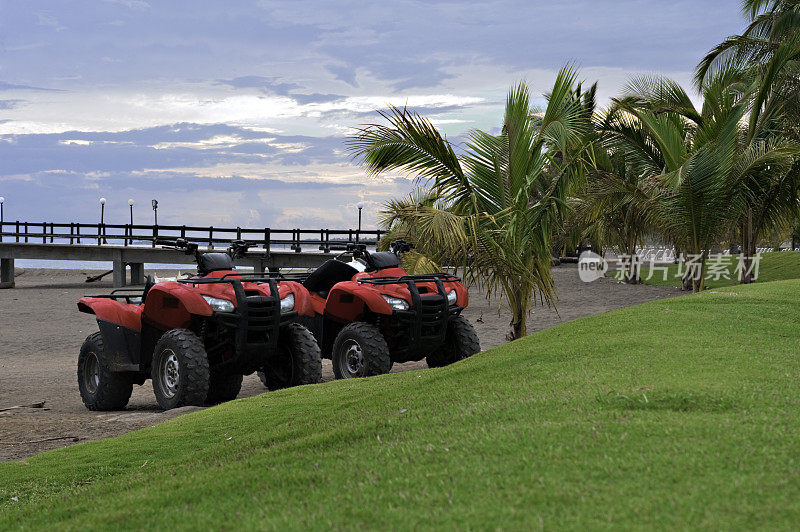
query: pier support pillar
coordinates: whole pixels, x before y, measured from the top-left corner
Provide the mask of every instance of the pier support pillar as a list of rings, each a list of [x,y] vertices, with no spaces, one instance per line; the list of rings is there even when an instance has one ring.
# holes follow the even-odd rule
[[[144,270],[144,263],[130,263],[130,285],[142,285],[145,283]]]
[[[15,285],[14,277],[15,273],[14,258],[4,258],[0,260],[0,288],[13,288]]]
[[[126,286],[126,276],[125,263],[120,260],[113,260],[113,284],[114,288],[120,288]]]

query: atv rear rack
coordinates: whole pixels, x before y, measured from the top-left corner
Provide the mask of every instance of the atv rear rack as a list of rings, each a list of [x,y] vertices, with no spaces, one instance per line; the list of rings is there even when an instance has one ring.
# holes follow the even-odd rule
[[[85,297],[111,299],[115,300],[124,299],[127,304],[135,303],[137,304],[141,303],[143,290],[139,288],[122,288],[113,290],[111,293],[99,295],[90,295]],[[135,298],[140,301],[134,302]]]

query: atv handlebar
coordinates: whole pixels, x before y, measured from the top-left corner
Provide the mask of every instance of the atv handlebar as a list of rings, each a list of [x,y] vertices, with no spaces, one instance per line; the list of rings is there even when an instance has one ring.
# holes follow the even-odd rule
[[[155,238],[153,243],[165,247],[184,251],[186,254],[199,253],[199,244],[188,240],[184,238],[178,238],[173,240],[162,238]],[[243,257],[253,244],[242,240],[233,240],[227,250],[227,254],[235,259]]]
[[[172,240],[161,238],[156,238],[153,242],[157,245],[184,251],[185,254],[191,254],[197,252],[199,245],[195,242],[191,242],[183,238],[179,238]]]

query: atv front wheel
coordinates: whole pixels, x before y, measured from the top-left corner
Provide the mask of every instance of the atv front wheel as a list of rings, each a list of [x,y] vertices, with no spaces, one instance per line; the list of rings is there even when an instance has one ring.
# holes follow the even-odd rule
[[[426,360],[429,367],[442,367],[451,364],[480,352],[480,344],[477,334],[469,321],[464,317],[459,315],[451,320],[448,324],[445,342],[441,347],[427,356]]]
[[[83,402],[88,409],[95,411],[116,410],[124,408],[127,404],[132,393],[133,385],[131,378],[125,374],[109,371],[104,351],[104,344],[101,334],[97,332],[87,337],[81,348],[78,360],[77,376],[80,394]]]
[[[212,405],[233,400],[237,397],[241,389],[243,379],[243,375],[221,375],[212,373],[210,378],[208,395],[205,402]]]
[[[344,327],[337,336],[332,351],[332,361],[334,374],[337,379],[367,377],[387,373],[391,370],[392,362],[388,346],[385,339],[379,329],[374,325],[363,322],[355,322]]]
[[[321,382],[322,374],[321,353],[313,334],[305,327],[298,323],[291,323],[280,328],[279,332],[278,351],[268,362],[264,370],[258,372],[258,376],[267,389],[274,390],[300,385],[317,383]]]
[[[167,332],[157,342],[153,356],[151,373],[154,392],[159,406],[165,410],[185,406],[202,406],[208,396],[210,376],[208,358],[202,341],[192,332],[186,329],[175,329]]]

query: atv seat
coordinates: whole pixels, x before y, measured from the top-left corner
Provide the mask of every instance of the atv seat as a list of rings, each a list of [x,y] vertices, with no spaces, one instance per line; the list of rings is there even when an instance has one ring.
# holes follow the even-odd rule
[[[310,291],[318,294],[322,297],[326,299],[329,292],[334,285],[343,281],[349,281],[359,270],[343,262],[336,260],[329,260],[309,275],[303,283],[304,287]]]
[[[204,253],[198,257],[198,273],[201,275],[206,275],[209,273],[216,271],[226,271],[235,269],[231,257],[226,253]]]

